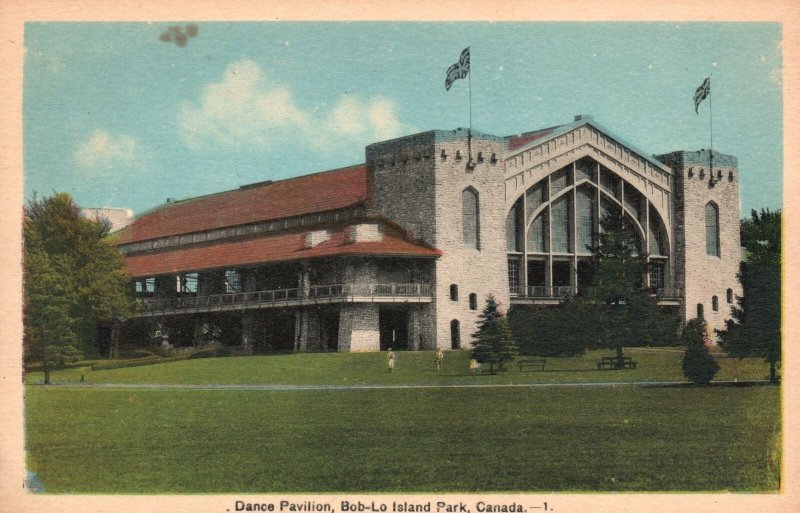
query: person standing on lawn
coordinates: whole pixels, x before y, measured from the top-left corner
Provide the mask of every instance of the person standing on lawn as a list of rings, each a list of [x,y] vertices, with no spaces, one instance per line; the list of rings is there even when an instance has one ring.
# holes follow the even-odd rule
[[[387,355],[387,360],[388,368],[390,373],[393,372],[393,368],[394,370],[396,356],[392,349],[393,348],[388,348]]]
[[[441,369],[441,368],[443,361],[443,353],[441,349],[439,348],[438,347],[435,353],[435,366],[438,373]]]

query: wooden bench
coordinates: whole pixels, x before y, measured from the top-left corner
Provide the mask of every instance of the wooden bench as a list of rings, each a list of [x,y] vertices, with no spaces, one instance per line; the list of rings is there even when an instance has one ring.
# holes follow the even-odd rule
[[[538,359],[530,359],[520,360],[516,363],[518,363],[519,371],[523,371],[523,367],[536,367],[540,371],[544,371],[545,366],[546,362],[546,359],[540,358]]]
[[[618,361],[618,357],[601,357],[597,364],[597,370],[614,370],[619,368],[617,365]],[[622,357],[622,369],[636,369],[638,363],[630,357]]]

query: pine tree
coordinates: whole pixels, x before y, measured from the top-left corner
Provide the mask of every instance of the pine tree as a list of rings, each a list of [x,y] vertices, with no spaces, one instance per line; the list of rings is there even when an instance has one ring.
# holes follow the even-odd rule
[[[593,324],[587,332],[593,339],[589,345],[598,348],[611,348],[616,351],[617,368],[623,368],[623,350],[625,346],[650,345],[664,345],[674,341],[677,328],[677,319],[668,316],[660,309],[655,298],[641,286],[646,268],[646,260],[643,256],[632,221],[621,210],[617,210],[604,215],[601,221],[601,232],[593,237],[593,245],[589,248],[592,253],[592,272],[591,283],[583,297],[575,302],[576,308],[583,309],[582,318],[591,319]]]
[[[475,341],[470,356],[480,363],[489,363],[491,373],[495,373],[495,364],[499,370],[504,370],[506,362],[512,361],[518,352],[507,318],[500,314],[498,306],[494,297],[490,295],[487,299],[485,308],[479,316],[478,329],[473,335]]]
[[[707,326],[705,321],[701,319],[692,319],[686,323],[681,336],[682,342],[687,346],[682,364],[682,369],[684,376],[695,384],[707,386],[720,369],[720,367],[709,352],[706,345],[707,333]]]

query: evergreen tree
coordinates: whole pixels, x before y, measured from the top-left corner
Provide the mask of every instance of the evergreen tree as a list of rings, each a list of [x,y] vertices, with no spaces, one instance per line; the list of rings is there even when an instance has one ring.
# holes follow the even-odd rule
[[[513,360],[518,351],[514,342],[508,319],[500,314],[497,303],[491,294],[487,299],[485,308],[479,316],[478,329],[473,335],[475,341],[470,356],[480,363],[489,363],[491,373],[495,373],[495,364],[499,370],[504,370],[505,363]]]
[[[24,354],[26,363],[41,362],[45,370],[45,379],[49,382],[49,370],[63,366],[68,360],[93,351],[97,324],[102,320],[128,315],[132,306],[129,290],[129,279],[123,270],[122,257],[117,249],[107,238],[109,225],[85,219],[70,196],[64,193],[58,193],[40,200],[35,197],[26,205],[23,223],[24,239]]]
[[[777,381],[777,366],[781,359],[781,211],[773,212],[763,209],[760,213],[753,210],[750,219],[743,220],[741,226],[742,244],[746,251],[746,261],[742,263],[737,277],[742,286],[743,295],[736,298],[736,304],[731,310],[731,318],[727,320],[725,330],[717,330],[720,344],[729,355],[738,358],[753,356],[763,358],[770,366],[770,379],[773,383]]]
[[[677,329],[677,320],[663,312],[649,292],[642,287],[642,278],[646,270],[646,260],[642,255],[632,221],[620,210],[606,213],[601,221],[601,231],[593,237],[591,282],[581,299],[576,301],[576,308],[581,309],[582,329],[591,339],[589,345],[598,348],[611,348],[616,350],[617,368],[623,368],[623,350],[625,346],[662,345],[673,343]]]
[[[720,367],[709,352],[706,345],[707,335],[707,326],[705,321],[701,319],[692,319],[686,323],[681,336],[682,342],[686,345],[686,349],[682,364],[682,370],[685,377],[697,385],[708,385],[713,378],[720,369]]]

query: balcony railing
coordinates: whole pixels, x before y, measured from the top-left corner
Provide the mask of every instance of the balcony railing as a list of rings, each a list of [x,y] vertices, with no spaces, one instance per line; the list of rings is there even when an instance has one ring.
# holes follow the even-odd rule
[[[139,301],[139,314],[150,315],[159,313],[176,312],[229,310],[240,308],[254,308],[322,302],[391,300],[406,298],[432,299],[433,294],[431,285],[400,283],[384,284],[366,283],[364,284],[336,284],[310,286],[307,292],[298,288],[232,293],[162,299],[144,299]]]
[[[577,291],[570,286],[555,286],[551,287],[543,286],[531,286],[527,287],[526,293],[521,293],[524,287],[518,286],[516,287],[511,287],[510,290],[511,296],[533,298],[568,298],[576,295]]]
[[[524,287],[518,286],[510,286],[510,293],[512,297],[536,299],[564,299],[576,296],[585,291],[586,289],[578,289],[571,286],[555,286],[551,287],[543,286],[531,286],[527,287],[526,293],[521,293]],[[666,301],[671,300],[680,300],[682,297],[682,289],[668,288],[651,288],[649,293],[657,299]]]

